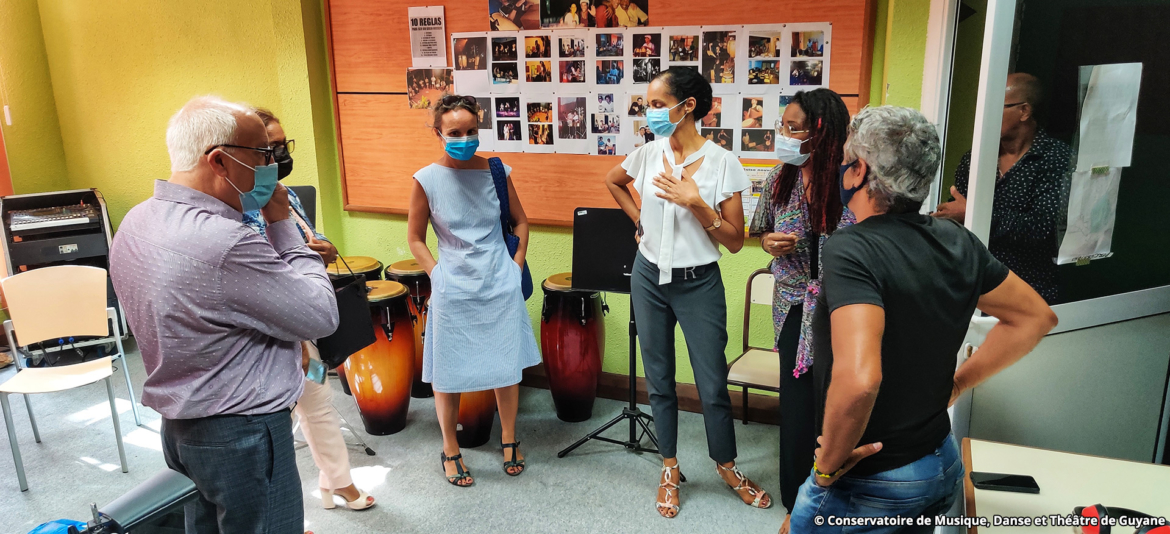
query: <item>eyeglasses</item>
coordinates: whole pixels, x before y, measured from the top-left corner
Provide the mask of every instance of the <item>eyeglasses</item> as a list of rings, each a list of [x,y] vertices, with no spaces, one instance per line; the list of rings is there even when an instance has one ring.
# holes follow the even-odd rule
[[[1007,109],[1022,105],[1028,103],[1026,102],[1015,102],[1017,103],[1005,104],[1003,109]]]
[[[804,134],[809,133],[809,130],[793,130],[784,124],[782,120],[777,120],[774,125],[776,131],[783,135],[785,131],[789,136],[795,134]]]
[[[250,150],[260,152],[265,155],[265,164],[275,161],[275,148],[268,147],[262,148],[244,146],[228,144],[222,144],[218,145],[214,145],[208,148],[203,155],[207,155],[217,148],[234,148]]]
[[[290,154],[294,152],[295,144],[295,140],[289,139],[283,142],[275,143],[270,147],[275,151],[277,148],[283,147],[286,153]]]
[[[440,104],[444,106],[449,106],[458,103],[463,103],[474,107],[478,102],[474,96],[449,95],[440,99]]]

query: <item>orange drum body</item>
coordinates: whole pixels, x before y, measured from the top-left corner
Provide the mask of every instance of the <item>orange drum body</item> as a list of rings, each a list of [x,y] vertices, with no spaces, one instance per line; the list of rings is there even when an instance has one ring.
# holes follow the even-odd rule
[[[590,418],[597,392],[605,341],[604,335],[603,307],[598,292],[572,290],[571,272],[548,277],[542,285],[544,296],[541,329],[541,341],[544,364],[558,418],[567,422],[580,422]]]
[[[409,311],[409,294],[400,283],[388,281],[368,281],[370,306],[373,319],[376,341],[348,358],[344,365],[345,375],[358,406],[366,431],[372,435],[388,435],[401,431],[406,424],[410,398],[410,388],[414,373],[414,335],[412,318]]]
[[[407,288],[410,294],[410,310],[415,320],[415,372],[411,392],[411,396],[415,398],[426,398],[434,396],[431,385],[422,381],[423,355],[423,348],[431,288],[430,279],[416,260],[404,260],[391,264],[385,271],[386,279],[399,282]]]
[[[493,389],[484,391],[461,393],[458,417],[457,441],[460,447],[472,448],[484,445],[490,438],[497,408],[495,396]]]

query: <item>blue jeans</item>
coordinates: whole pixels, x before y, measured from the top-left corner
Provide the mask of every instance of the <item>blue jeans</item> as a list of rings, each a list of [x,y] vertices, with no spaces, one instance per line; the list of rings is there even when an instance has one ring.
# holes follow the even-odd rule
[[[932,532],[934,527],[914,525],[915,520],[923,515],[932,518],[946,513],[955,502],[965,473],[958,447],[952,434],[948,436],[935,451],[907,465],[868,476],[853,476],[846,474],[828,488],[820,487],[812,474],[800,488],[795,507],[791,512],[791,532],[796,533],[863,533]],[[910,524],[882,525],[850,524],[853,519],[867,517],[891,518],[895,517],[908,518]],[[837,523],[844,518],[847,524]]]

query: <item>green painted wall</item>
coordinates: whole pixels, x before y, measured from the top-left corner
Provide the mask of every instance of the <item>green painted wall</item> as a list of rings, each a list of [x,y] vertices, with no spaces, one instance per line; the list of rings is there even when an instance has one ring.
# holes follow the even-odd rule
[[[36,0],[0,0],[0,105],[9,105],[12,121],[11,127],[0,117],[11,173],[14,190],[17,194],[69,189],[69,175],[66,169],[65,151],[60,131],[38,8]]]
[[[884,56],[884,79],[888,92],[883,104],[917,108],[920,103],[927,30],[931,0],[887,0],[886,37]]]
[[[963,155],[970,150],[973,140],[973,131],[984,30],[986,19],[986,10],[987,0],[964,0],[964,3],[975,10],[975,14],[959,23],[954,52],[953,78],[951,88],[951,103],[948,122],[949,126],[946,141],[942,189],[944,201],[949,197],[949,189],[953,183],[954,173]]]

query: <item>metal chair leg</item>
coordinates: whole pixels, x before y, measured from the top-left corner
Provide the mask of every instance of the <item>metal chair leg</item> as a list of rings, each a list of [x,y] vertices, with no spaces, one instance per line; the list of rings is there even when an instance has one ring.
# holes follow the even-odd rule
[[[28,490],[28,486],[14,426],[12,422],[12,418],[9,401],[9,395],[6,393],[0,393],[0,406],[2,410],[6,428],[9,439],[15,467],[17,474],[19,486],[22,492]]]
[[[748,389],[750,389],[746,386],[742,386],[742,405],[743,409],[742,418],[742,423],[747,426],[748,423],[748,406],[749,402]]]
[[[104,379],[106,385],[111,409],[111,413],[121,466],[123,473],[128,473],[127,461],[124,448],[118,413],[116,408],[115,397],[110,376]]]
[[[124,375],[127,386],[129,399],[131,403],[136,426],[142,426],[141,418],[130,374],[128,369],[128,365],[120,336],[115,335],[115,342]]]
[[[39,431],[30,401],[29,395],[25,394],[23,395],[31,425],[36,443],[41,443],[41,439],[39,433]]]

